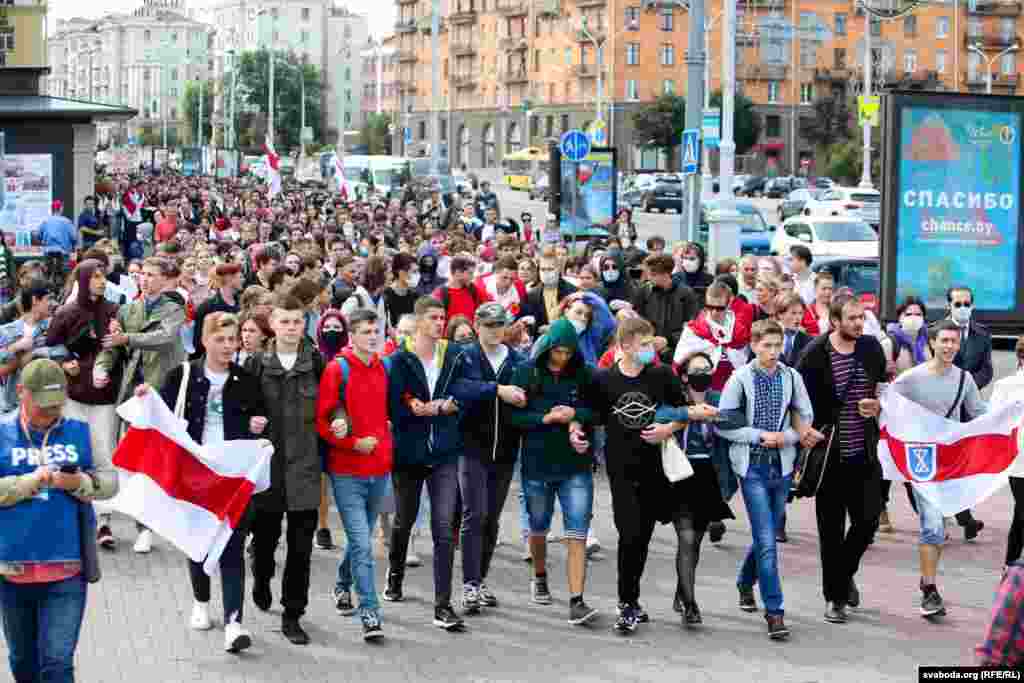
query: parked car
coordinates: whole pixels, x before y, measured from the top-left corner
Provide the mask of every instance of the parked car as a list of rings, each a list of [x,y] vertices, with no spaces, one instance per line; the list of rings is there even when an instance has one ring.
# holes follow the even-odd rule
[[[455,173],[452,177],[455,189],[460,195],[467,196],[471,195],[473,189],[472,186],[472,182],[468,175],[459,173]]]
[[[656,176],[652,174],[644,174],[630,177],[624,182],[623,189],[618,202],[620,206],[627,206],[634,209],[640,207],[643,193],[648,190],[653,188],[656,182]]]
[[[817,177],[813,183],[813,187],[820,189],[830,189],[835,186],[835,182],[831,179],[826,177]]]
[[[857,257],[877,257],[879,252],[878,234],[865,222],[850,216],[814,216],[798,215],[788,219],[781,227],[777,229],[771,243],[771,253],[778,255],[788,254],[791,246],[804,243],[816,257],[827,255]]]
[[[870,224],[877,233],[880,220],[880,210],[881,196],[877,190],[871,189],[840,187],[828,189],[821,198],[805,204],[803,214],[807,216],[845,216],[857,218]]]
[[[530,200],[537,200],[548,201],[549,197],[549,185],[550,181],[548,175],[540,175],[532,184],[528,192]]]
[[[782,198],[788,195],[794,189],[793,184],[793,179],[789,177],[778,177],[770,180],[765,186],[763,190],[763,196],[770,198]]]
[[[800,188],[792,191],[783,201],[779,203],[777,211],[780,223],[784,222],[789,217],[801,213],[805,205],[809,201],[819,199],[825,194],[825,190],[817,189]]]
[[[765,186],[769,179],[762,176],[750,176],[745,182],[737,196],[750,197],[760,197],[763,192]]]
[[[733,195],[738,196],[748,177],[750,176],[743,174],[734,175],[732,185]],[[718,194],[720,191],[720,176],[713,178],[712,185],[712,189],[713,193]]]
[[[768,225],[759,209],[752,202],[738,201],[728,202],[721,200],[713,200],[702,203],[701,218],[698,235],[698,241],[706,248],[708,243],[709,235],[708,216],[719,210],[730,204],[742,217],[740,241],[741,253],[745,255],[769,255],[771,249],[772,227]]]
[[[659,209],[664,214],[669,208],[681,213],[683,196],[682,177],[677,175],[664,174],[657,177],[653,186],[642,194],[640,204],[644,212],[652,212]]]
[[[836,287],[850,287],[863,304],[877,315],[879,311],[880,276],[879,261],[878,257],[823,257],[815,260],[812,266],[812,271],[816,273],[825,270],[831,273],[835,279]]]

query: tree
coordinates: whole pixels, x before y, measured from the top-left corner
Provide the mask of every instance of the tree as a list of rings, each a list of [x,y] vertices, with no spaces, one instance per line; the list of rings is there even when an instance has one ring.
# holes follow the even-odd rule
[[[323,74],[315,65],[302,63],[294,53],[275,51],[274,112],[275,145],[279,153],[297,147],[300,143],[302,112],[302,84],[305,83],[305,125],[313,128],[313,140],[323,140],[321,128],[322,111],[321,96],[323,89]],[[262,50],[242,52],[238,61],[236,108],[239,119],[246,108],[267,112],[269,91],[269,50]],[[224,87],[228,89],[232,86],[232,74],[225,75]],[[236,130],[243,130],[240,121],[236,121]]]
[[[758,143],[762,127],[761,117],[755,110],[755,103],[741,92],[736,92],[734,99],[734,141],[736,145],[736,154],[741,155],[745,154]],[[712,108],[720,108],[722,104],[722,90],[717,90],[710,96],[710,103]]]
[[[863,130],[860,126],[852,128],[852,138],[833,146],[828,165],[823,166],[826,175],[845,185],[856,185],[862,175],[863,153]],[[877,182],[881,180],[881,170],[880,155],[876,148],[872,154],[872,178]]]
[[[669,168],[674,168],[674,150],[676,145],[680,144],[682,133],[685,128],[685,98],[676,95],[664,94],[657,99],[634,114],[634,142],[640,145],[666,149]]]
[[[200,88],[202,92],[202,115],[203,141],[210,145],[213,140],[212,116],[214,101],[214,81],[190,81],[185,84],[182,102],[182,110],[184,115],[185,129],[182,139],[193,145],[198,145],[197,134],[197,124],[199,116]]]
[[[800,117],[800,135],[816,146],[819,168],[831,168],[833,161],[833,157],[839,150],[839,146],[851,139],[851,111],[846,99],[842,97],[825,96],[818,99],[813,105],[813,113],[811,117]]]
[[[153,126],[147,125],[140,129],[137,137],[140,145],[145,146],[160,146],[162,141],[160,129]]]
[[[390,140],[389,127],[391,123],[391,113],[368,113],[360,134],[360,142],[368,148],[368,154],[374,155],[379,154],[387,154],[390,147]]]

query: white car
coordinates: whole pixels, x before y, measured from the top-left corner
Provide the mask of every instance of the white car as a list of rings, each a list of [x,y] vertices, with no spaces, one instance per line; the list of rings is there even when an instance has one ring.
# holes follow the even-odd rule
[[[877,227],[880,222],[880,194],[877,190],[871,189],[840,187],[834,187],[827,190],[819,199],[807,202],[802,212],[804,216],[845,216],[857,218]]]
[[[788,255],[791,246],[799,244],[807,245],[814,256],[875,257],[879,255],[879,242],[877,233],[864,221],[848,216],[812,216],[798,215],[790,218],[777,229],[771,243],[771,254]]]

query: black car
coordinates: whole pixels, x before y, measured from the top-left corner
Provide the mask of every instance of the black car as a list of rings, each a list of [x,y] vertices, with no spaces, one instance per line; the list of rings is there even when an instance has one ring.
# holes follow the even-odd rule
[[[678,176],[663,175],[658,177],[653,188],[644,192],[641,198],[641,206],[644,211],[651,212],[657,209],[664,213],[670,208],[681,213],[683,198],[682,179]]]
[[[743,186],[737,194],[738,196],[749,197],[759,197],[763,193],[765,185],[769,179],[761,176],[752,176],[745,182]]]
[[[835,288],[850,287],[866,308],[871,309],[877,316],[879,306],[880,278],[879,257],[832,257],[822,256],[816,257],[812,265],[812,271],[816,273],[825,270],[832,274],[835,282]]]
[[[812,199],[817,200],[824,196],[825,190],[821,189],[817,189],[799,188],[792,191],[779,205],[777,211],[780,224],[791,216],[800,214],[807,202]]]

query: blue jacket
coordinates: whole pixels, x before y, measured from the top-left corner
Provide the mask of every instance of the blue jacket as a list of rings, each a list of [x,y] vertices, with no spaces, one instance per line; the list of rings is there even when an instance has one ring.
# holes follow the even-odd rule
[[[721,414],[724,421],[715,425],[712,449],[710,459],[715,469],[723,499],[728,502],[738,489],[738,483],[732,468],[729,456],[730,442],[719,434],[719,429],[734,429],[744,424],[746,417],[737,412]],[[686,407],[675,408],[671,406],[660,406],[656,413],[656,422],[665,423],[677,421],[685,421],[687,417]],[[705,396],[707,404],[717,407],[721,396],[718,391],[708,391]],[[674,435],[681,448],[686,449],[686,444],[682,441],[686,430],[681,430]]]
[[[443,360],[439,377],[432,394],[421,362],[412,350],[412,340],[407,340],[406,345],[389,358],[388,400],[394,438],[394,467],[413,465],[437,465],[454,463],[461,454],[463,445],[459,427],[460,418],[473,403],[484,399],[484,393],[479,386],[453,381],[465,372],[467,367],[463,349],[444,340],[438,342],[435,360],[440,356]],[[417,417],[406,404],[411,397],[426,402],[433,400],[453,398],[459,403],[459,409],[455,414],[430,417]]]
[[[497,395],[497,385],[511,385],[516,371],[527,362],[525,357],[510,347],[506,358],[496,374],[478,342],[463,346],[463,369],[453,382],[461,394],[478,396],[479,400],[467,406],[466,411],[460,411],[461,429],[466,455],[491,463],[514,463],[518,455],[520,436],[518,430],[508,424],[508,406]]]
[[[63,345],[47,346],[46,339],[52,318],[48,318],[38,324],[33,332],[33,348],[30,354],[32,358],[47,358],[60,362],[68,358],[70,352]],[[0,365],[7,365],[15,358],[15,354],[6,349],[24,336],[25,322],[19,318],[10,323],[0,326]],[[16,392],[16,386],[20,379],[21,367],[7,376],[0,379],[0,412],[7,412],[18,407],[18,400]]]
[[[42,222],[37,231],[40,237],[44,253],[62,253],[69,256],[77,246],[77,230],[71,220],[61,215],[52,215]]]

